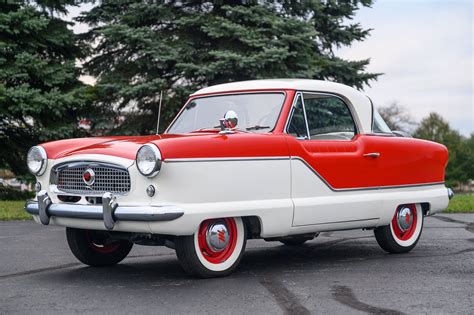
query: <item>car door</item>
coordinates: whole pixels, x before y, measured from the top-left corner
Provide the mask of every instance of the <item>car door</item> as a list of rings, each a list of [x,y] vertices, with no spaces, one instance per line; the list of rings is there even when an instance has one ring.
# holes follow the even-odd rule
[[[377,197],[370,191],[377,187],[377,181],[378,175],[374,171],[377,164],[377,157],[376,152],[369,152],[371,148],[366,147],[362,136],[358,135],[358,128],[353,111],[343,99],[335,95],[320,93],[310,93],[304,92],[296,95],[287,129],[287,139],[291,156],[292,182],[292,199],[295,207],[293,222],[293,226],[297,226],[317,224],[341,224],[368,221],[378,220],[377,209],[380,203]]]

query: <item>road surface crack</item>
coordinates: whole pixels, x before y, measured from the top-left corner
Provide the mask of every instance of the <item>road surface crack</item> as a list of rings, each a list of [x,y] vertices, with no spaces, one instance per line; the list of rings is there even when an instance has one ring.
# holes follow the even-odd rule
[[[434,216],[432,217],[441,221],[452,223],[464,224],[466,230],[472,233],[474,233],[474,223],[470,222],[463,221],[454,219],[447,217],[441,216],[437,215],[439,216]]]
[[[0,275],[0,280],[4,279],[24,276],[41,273],[46,272],[54,271],[58,270],[72,267],[76,266],[83,265],[82,263],[67,263],[69,264],[65,264],[54,266],[48,267],[29,270],[20,272],[2,275]],[[153,254],[135,255],[131,255],[126,258],[128,259],[133,258],[154,257],[163,256],[174,255],[174,253],[172,254]]]
[[[58,270],[72,267],[80,265],[80,263],[68,263],[70,264],[66,264],[49,267],[42,268],[24,271],[22,272],[13,273],[4,275],[0,275],[0,280],[10,278],[22,276],[29,275],[46,272]]]
[[[259,281],[273,296],[280,307],[285,314],[294,314],[303,315],[310,314],[309,310],[301,304],[297,297],[287,288],[285,286],[282,282],[271,277],[265,277]]]
[[[389,314],[394,315],[405,314],[400,311],[382,308],[370,305],[363,302],[359,301],[353,292],[352,289],[346,286],[341,286],[333,286],[332,291],[332,295],[334,299],[340,303],[349,307],[353,309],[368,313],[369,314]]]

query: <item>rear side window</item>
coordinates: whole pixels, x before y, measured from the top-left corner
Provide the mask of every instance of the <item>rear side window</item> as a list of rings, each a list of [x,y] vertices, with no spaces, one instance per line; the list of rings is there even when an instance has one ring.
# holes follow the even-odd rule
[[[304,94],[304,106],[308,123],[309,131],[311,140],[349,140],[353,138],[356,133],[356,127],[350,111],[348,107],[340,98],[330,95]]]
[[[391,130],[378,112],[378,111],[374,109],[374,113],[373,130],[374,133],[386,133],[390,134],[392,133]]]

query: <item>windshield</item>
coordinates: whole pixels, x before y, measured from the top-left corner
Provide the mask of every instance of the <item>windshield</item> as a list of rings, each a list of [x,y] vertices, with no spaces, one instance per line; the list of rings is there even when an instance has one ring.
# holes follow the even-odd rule
[[[219,128],[219,119],[223,118],[224,114],[230,110],[234,111],[238,117],[237,129],[253,132],[268,132],[273,130],[281,110],[285,97],[284,93],[260,93],[256,94],[246,94],[226,95],[197,98],[189,102],[166,133],[181,134],[204,129],[214,129]]]

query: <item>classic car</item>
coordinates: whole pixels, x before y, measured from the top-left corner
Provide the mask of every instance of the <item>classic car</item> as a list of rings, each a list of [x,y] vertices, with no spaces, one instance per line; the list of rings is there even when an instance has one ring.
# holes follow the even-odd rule
[[[107,266],[119,263],[127,256],[133,245],[162,245],[175,249],[179,262],[185,271],[198,277],[212,277],[228,275],[237,267],[243,255],[247,239],[260,238],[270,241],[279,241],[288,246],[299,246],[322,232],[352,229],[373,229],[378,244],[388,253],[405,253],[414,248],[421,235],[424,216],[435,214],[446,208],[453,192],[443,184],[448,155],[446,147],[436,143],[402,136],[391,131],[376,110],[370,98],[355,89],[338,83],[314,80],[282,79],[236,82],[203,88],[192,95],[164,133],[159,135],[85,138],[54,141],[31,147],[27,157],[28,168],[37,178],[35,199],[28,202],[25,207],[38,223],[65,226],[69,247],[78,260],[90,266]]]

